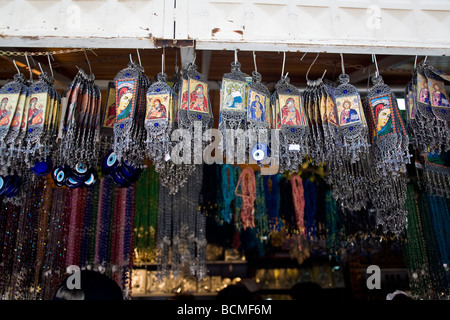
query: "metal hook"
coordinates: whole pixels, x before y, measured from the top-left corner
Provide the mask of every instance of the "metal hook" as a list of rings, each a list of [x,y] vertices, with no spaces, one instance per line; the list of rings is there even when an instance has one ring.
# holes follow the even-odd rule
[[[318,58],[320,54],[321,53],[317,53],[316,57],[315,58],[309,67],[306,74],[306,78],[307,82],[311,82],[310,81],[308,77],[310,70]]]
[[[131,63],[133,63],[132,56],[132,54],[129,54],[130,62]]]
[[[379,75],[379,71],[377,62],[375,54],[372,54],[372,62],[376,63],[375,64],[376,68],[375,76],[378,77]]]
[[[33,75],[32,71],[28,58],[28,54],[26,51],[25,56],[25,57],[27,64],[30,75],[30,82],[33,82],[33,78],[32,74]]]
[[[44,72],[40,63],[39,61],[38,64],[38,65],[41,71],[41,73],[45,73]]]
[[[235,49],[234,52],[234,59],[235,65],[238,61],[237,54],[237,49]]]
[[[255,51],[253,51],[253,55],[254,65],[254,69],[257,74],[257,70],[256,57]]]
[[[427,60],[428,56],[425,56],[423,63],[425,64]]]
[[[307,84],[310,85],[315,85],[313,86],[320,84],[320,83],[323,79],[327,71],[326,68],[321,76],[322,77],[314,81],[310,81],[308,77],[310,71],[312,67],[318,58],[320,54],[320,53],[321,52],[317,53],[317,54],[315,58],[309,67],[307,71],[306,76]]]
[[[51,62],[50,57],[50,52],[47,53],[47,54],[49,65],[49,66],[51,73],[53,79],[54,77],[54,75]],[[53,55],[52,58],[53,60]]]
[[[416,69],[417,63],[417,55],[415,56],[414,65],[414,69]]]
[[[283,59],[282,70],[281,77],[284,77],[285,61],[286,59],[286,53],[284,50],[283,55]]]
[[[86,52],[86,49],[84,49],[84,53],[87,61],[90,72],[91,75],[92,73],[91,65]]]
[[[13,63],[18,73],[19,75],[20,73],[20,71],[17,65],[15,60],[13,60]]]
[[[161,59],[162,67],[162,74],[164,74],[165,57],[165,47],[163,47],[162,50],[162,61]]]
[[[345,70],[344,65],[343,55],[344,54],[340,53],[341,59],[341,66],[342,74],[346,75],[345,74]]]
[[[309,53],[307,52],[305,52],[301,58],[300,61],[303,61],[304,57]]]
[[[139,49],[136,49],[137,54],[139,63],[139,65],[143,66],[142,65],[141,60],[139,52]]]

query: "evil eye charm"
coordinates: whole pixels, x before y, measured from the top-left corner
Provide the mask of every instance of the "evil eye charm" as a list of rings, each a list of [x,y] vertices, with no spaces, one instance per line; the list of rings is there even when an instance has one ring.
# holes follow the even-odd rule
[[[78,174],[82,175],[86,174],[86,173],[88,170],[87,166],[83,165],[85,164],[79,163],[75,166],[75,167],[74,171]]]
[[[19,177],[15,176],[13,176],[12,178],[11,176],[12,182],[8,190],[6,190],[4,195],[9,198],[14,197],[17,193],[20,187],[21,183]]]
[[[3,196],[8,188],[8,187],[10,183],[11,178],[10,176],[6,176],[4,177],[0,177],[0,196]]]
[[[262,161],[268,158],[268,148],[265,144],[259,143],[252,148],[251,154],[254,161]]]
[[[66,169],[61,166],[57,166],[52,172],[52,177],[56,186],[60,187],[64,186],[66,181],[68,177],[67,169]]]
[[[88,172],[88,177],[84,182],[84,186],[89,187],[91,187],[95,185],[98,180],[98,176],[96,171],[94,169],[90,169]]]
[[[37,161],[31,169],[31,170],[35,175],[40,176],[45,176],[50,173],[53,167],[51,160],[46,160],[48,161]]]
[[[122,175],[122,174],[118,168],[116,170],[112,171],[110,175],[115,185],[122,188],[126,188],[130,186],[131,185],[128,179]]]
[[[78,187],[82,186],[82,182],[80,182],[76,180],[73,179],[73,177],[69,176],[66,181],[65,185],[70,188],[80,188]]]
[[[110,151],[112,152],[108,153],[103,162],[103,167],[102,167],[105,174],[109,174],[118,164],[118,162],[117,158],[114,153],[114,152]]]

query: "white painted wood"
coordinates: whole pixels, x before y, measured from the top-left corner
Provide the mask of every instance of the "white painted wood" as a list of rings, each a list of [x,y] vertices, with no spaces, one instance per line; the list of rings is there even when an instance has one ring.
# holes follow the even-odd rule
[[[450,0],[444,0],[253,0],[93,0],[89,1],[75,0],[0,0],[0,47],[81,47],[104,48],[154,48],[156,39],[195,40],[197,50],[241,50],[363,53],[423,55],[450,55]]]

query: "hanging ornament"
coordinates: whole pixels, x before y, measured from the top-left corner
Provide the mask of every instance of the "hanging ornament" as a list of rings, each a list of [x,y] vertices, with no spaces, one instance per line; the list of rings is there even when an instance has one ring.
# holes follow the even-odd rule
[[[324,85],[322,81],[326,73],[326,69],[321,78],[313,81],[308,78],[309,71],[317,59],[319,55],[318,53],[317,55],[308,69],[306,74],[307,86],[302,95],[311,135],[309,153],[308,155],[313,164],[318,165],[326,161],[332,146],[329,144],[330,140],[328,136],[328,123],[326,111],[326,93]]]
[[[25,162],[36,175],[43,176],[51,172],[53,165],[52,157],[56,144],[55,145],[57,130],[58,116],[60,113],[61,96],[53,87],[54,80],[47,72],[43,72],[41,67],[42,72],[39,76],[39,80],[30,86],[30,104],[28,112],[28,116],[27,133],[25,137],[26,145],[24,150]]]
[[[66,112],[60,115],[65,118],[62,121],[61,139],[58,156],[56,161],[58,164],[51,173],[57,186],[65,185],[72,188],[92,186],[98,181],[97,173],[95,169],[98,163],[100,150],[98,140],[100,125],[101,99],[101,95],[99,87],[94,84],[94,76],[91,72],[88,76],[81,68],[72,82],[66,95]]]
[[[229,149],[227,154],[227,158],[234,159],[236,150],[246,150],[247,109],[247,101],[249,76],[240,70],[241,65],[237,59],[237,50],[235,50],[235,59],[231,64],[231,72],[223,75],[220,92],[220,106],[219,129],[224,137],[223,150]],[[234,141],[228,147],[226,142],[232,142],[231,139],[237,139],[238,145],[234,148]],[[238,157],[237,163],[245,162],[248,157],[243,159]],[[228,133],[233,133],[230,137]]]
[[[297,172],[305,157],[309,152],[309,143],[310,133],[308,121],[304,109],[301,92],[294,86],[289,83],[290,79],[284,73],[284,64],[281,78],[275,86],[275,91],[271,97],[272,112],[273,116],[275,129],[279,130],[280,166],[280,172],[286,171]]]
[[[250,133],[246,135],[249,140],[250,160],[257,162],[260,166],[264,166],[270,155],[271,143],[269,143],[271,122],[270,101],[270,93],[267,87],[261,83],[262,77],[260,73],[257,70],[255,53],[253,51],[254,65],[254,70],[252,73],[251,81],[248,85],[247,108],[247,129]]]
[[[170,136],[173,126],[173,103],[174,99],[173,92],[169,85],[166,82],[166,74],[160,73],[157,78],[158,80],[149,87],[147,93],[147,114],[145,120],[145,128],[147,132],[146,147],[147,145],[147,154],[150,160],[157,162],[165,161],[165,156],[169,154],[171,150],[170,140]]]
[[[108,84],[102,118],[99,134],[99,158],[102,159],[113,149],[114,137],[114,126],[116,115],[116,97],[115,84],[111,80]]]
[[[0,151],[0,175],[6,175],[17,174],[22,175],[24,168],[22,156],[18,151],[17,146],[19,143],[19,136],[21,132],[22,125],[26,120],[27,110],[30,100],[30,95],[29,84],[22,73],[18,69],[18,73],[14,76],[14,80],[4,85],[0,90]]]
[[[409,144],[409,140],[405,125],[400,113],[395,96],[388,85],[384,84],[383,79],[377,71],[376,75],[372,78],[373,87],[369,90],[367,97],[367,113],[370,118],[368,121],[369,125],[373,155],[376,165],[380,170],[380,174],[388,175],[388,173],[406,173],[406,164],[410,163]]]
[[[149,80],[145,74],[142,66],[131,60],[127,68],[120,71],[114,79],[116,95],[116,116],[114,126],[114,140],[113,149],[118,161],[127,160],[130,165],[134,167],[138,167],[142,166],[145,153],[141,151],[144,149],[144,138],[146,134],[144,126],[144,120],[146,108],[146,95],[149,84]]]
[[[356,88],[348,82],[351,80],[345,71],[342,61],[342,73],[339,77],[340,85],[337,86],[334,91],[334,97],[337,109],[337,115],[339,123],[339,132],[342,138],[343,148],[343,157],[353,163],[359,160],[361,154],[367,153],[369,148],[368,137],[368,129],[362,106],[360,96]]]
[[[410,114],[414,113],[412,118],[411,116],[410,122],[416,121],[417,125],[411,123],[410,127],[414,129],[415,138],[414,140],[417,150],[422,156],[426,156],[431,150],[446,151],[450,150],[450,140],[449,136],[450,126],[449,114],[450,109],[448,97],[444,85],[444,81],[450,81],[450,77],[440,71],[434,70],[434,68],[426,63],[426,59],[417,65],[413,78],[413,94],[415,98],[412,105],[409,102]]]

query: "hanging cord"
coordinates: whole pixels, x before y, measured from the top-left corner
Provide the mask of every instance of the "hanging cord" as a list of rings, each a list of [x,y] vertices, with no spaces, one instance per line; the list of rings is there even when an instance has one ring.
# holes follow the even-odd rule
[[[255,176],[253,171],[250,167],[246,167],[241,173],[237,182],[235,192],[236,195],[242,197],[243,202],[240,214],[241,218],[243,222],[243,229],[251,228],[255,228],[254,217],[254,205],[256,197],[256,185]],[[242,194],[239,194],[238,191],[240,185]]]
[[[296,218],[297,225],[300,235],[305,235],[304,213],[305,205],[304,192],[303,183],[301,178],[298,174],[293,174],[289,179],[292,186],[293,203],[294,203]]]

